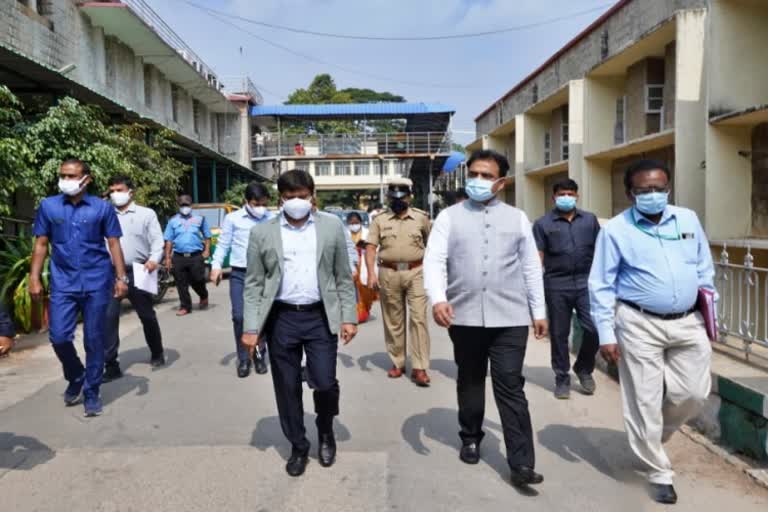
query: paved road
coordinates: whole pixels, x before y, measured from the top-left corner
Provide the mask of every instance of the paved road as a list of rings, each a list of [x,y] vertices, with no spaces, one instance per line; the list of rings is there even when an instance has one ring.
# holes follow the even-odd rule
[[[127,376],[102,388],[107,412],[101,418],[85,420],[81,408],[63,408],[61,396],[64,385],[50,350],[45,345],[0,362],[0,508],[5,511],[315,511],[412,511],[638,511],[661,509],[648,501],[622,429],[618,385],[598,375],[598,393],[593,398],[575,394],[568,403],[554,400],[547,345],[531,341],[527,358],[527,388],[537,439],[537,468],[547,478],[536,496],[521,495],[508,482],[497,409],[489,402],[482,464],[468,467],[458,460],[454,365],[446,333],[433,327],[433,387],[418,389],[406,380],[389,381],[384,374],[390,363],[383,349],[380,321],[363,325],[360,336],[339,354],[342,412],[336,427],[340,450],[337,465],[325,470],[313,459],[304,478],[292,479],[282,470],[288,449],[280,432],[269,375],[236,379],[225,284],[212,295],[212,309],[176,319],[167,303],[161,315],[170,365],[152,372],[138,323],[132,315],[125,318],[123,363]],[[768,494],[701,447],[679,434],[669,445],[678,473],[677,488],[681,498],[677,511],[767,511]],[[313,423],[307,420],[312,440],[315,436]],[[313,403],[307,392],[304,404]]]

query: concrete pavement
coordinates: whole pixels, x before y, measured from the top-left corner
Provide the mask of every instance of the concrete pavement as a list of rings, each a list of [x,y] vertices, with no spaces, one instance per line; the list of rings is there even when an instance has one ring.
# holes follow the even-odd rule
[[[390,363],[384,351],[380,320],[365,324],[352,344],[339,350],[339,374],[342,390],[341,414],[336,429],[340,455],[334,468],[322,469],[313,457],[305,477],[290,479],[282,469],[289,449],[280,431],[270,375],[236,379],[226,283],[213,292],[211,310],[177,318],[167,302],[160,316],[170,365],[153,372],[138,322],[132,312],[124,317],[122,362],[126,377],[104,386],[105,415],[95,419],[82,418],[82,407],[64,408],[61,397],[64,384],[50,349],[44,345],[0,362],[0,509],[18,511],[92,510],[97,511],[292,511],[335,510],[350,511],[417,510],[440,511],[641,511],[662,509],[646,497],[637,462],[631,453],[623,431],[618,384],[598,374],[598,392],[593,398],[574,393],[568,402],[553,399],[548,345],[531,340],[526,361],[527,390],[537,439],[537,469],[546,476],[535,497],[521,494],[509,485],[498,414],[488,381],[487,434],[482,446],[483,462],[473,467],[459,462],[454,367],[447,333],[433,325],[433,387],[419,389],[405,379],[389,381],[384,374]],[[702,447],[679,434],[668,445],[678,473],[676,486],[681,499],[676,510],[766,511],[768,493]],[[310,391],[304,397],[310,440],[315,440]]]

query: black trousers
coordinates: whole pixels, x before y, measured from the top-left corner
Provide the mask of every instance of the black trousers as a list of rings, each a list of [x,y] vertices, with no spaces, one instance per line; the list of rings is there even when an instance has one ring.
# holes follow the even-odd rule
[[[302,353],[306,354],[307,381],[313,391],[318,433],[332,433],[333,417],[339,414],[340,389],[336,374],[338,337],[330,332],[327,319],[322,308],[311,311],[297,312],[276,307],[271,311],[266,330],[273,381],[282,431],[295,450],[305,452],[311,447],[305,432],[301,371]]]
[[[146,342],[153,357],[163,354],[162,336],[153,303],[152,295],[145,291],[139,289],[134,286],[134,278],[132,269],[127,272],[130,281],[127,298],[136,312],[142,324]],[[105,361],[107,365],[114,365],[118,363],[118,354],[120,341],[119,336],[119,327],[121,307],[121,300],[113,297],[107,309],[106,322]]]
[[[205,260],[200,253],[187,257],[178,253],[174,253],[172,262],[173,266],[173,271],[179,296],[181,308],[191,310],[192,306],[191,297],[189,291],[190,284],[201,300],[208,299],[208,294],[205,277]]]
[[[599,340],[590,315],[590,306],[588,289],[578,290],[546,290],[546,299],[549,322],[551,349],[551,365],[554,372],[557,384],[570,384],[570,367],[569,338],[572,320],[572,314],[574,310],[583,329],[583,337],[580,349],[573,367],[574,372],[578,375],[592,374],[595,367],[595,360],[599,347]]]
[[[523,389],[525,381],[522,372],[529,331],[528,326],[500,328],[453,326],[448,331],[454,346],[454,356],[458,369],[457,388],[459,412],[460,436],[464,443],[480,442],[484,436],[483,426],[485,407],[485,391],[488,363],[490,359],[492,384],[495,399],[500,415],[508,463],[512,466],[527,466],[533,468],[535,464],[533,435],[528,403]]]

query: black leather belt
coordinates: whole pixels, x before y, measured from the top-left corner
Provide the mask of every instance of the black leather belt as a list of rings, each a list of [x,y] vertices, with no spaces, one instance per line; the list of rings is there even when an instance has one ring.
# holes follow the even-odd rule
[[[188,258],[197,256],[202,254],[202,251],[196,251],[194,252],[188,253],[174,252],[174,256],[178,256]]]
[[[247,270],[247,268],[243,267],[238,267],[232,266],[231,269],[233,271],[242,272],[246,272]]]
[[[323,306],[323,302],[318,302],[310,304],[305,304],[301,305],[285,303],[286,302],[275,301],[273,307],[278,310],[286,311],[301,312],[307,312],[320,310]]]
[[[691,314],[696,311],[695,306],[687,311],[679,313],[669,313],[663,314],[650,311],[637,304],[633,302],[624,300],[620,300],[620,302],[636,310],[654,317],[664,320],[674,320],[683,318]]]

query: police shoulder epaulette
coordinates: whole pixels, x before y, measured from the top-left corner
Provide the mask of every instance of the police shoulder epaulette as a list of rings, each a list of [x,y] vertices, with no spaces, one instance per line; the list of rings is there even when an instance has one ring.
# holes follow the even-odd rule
[[[420,214],[428,217],[429,215],[427,212],[417,208],[413,208],[412,206],[411,210],[416,212]]]

